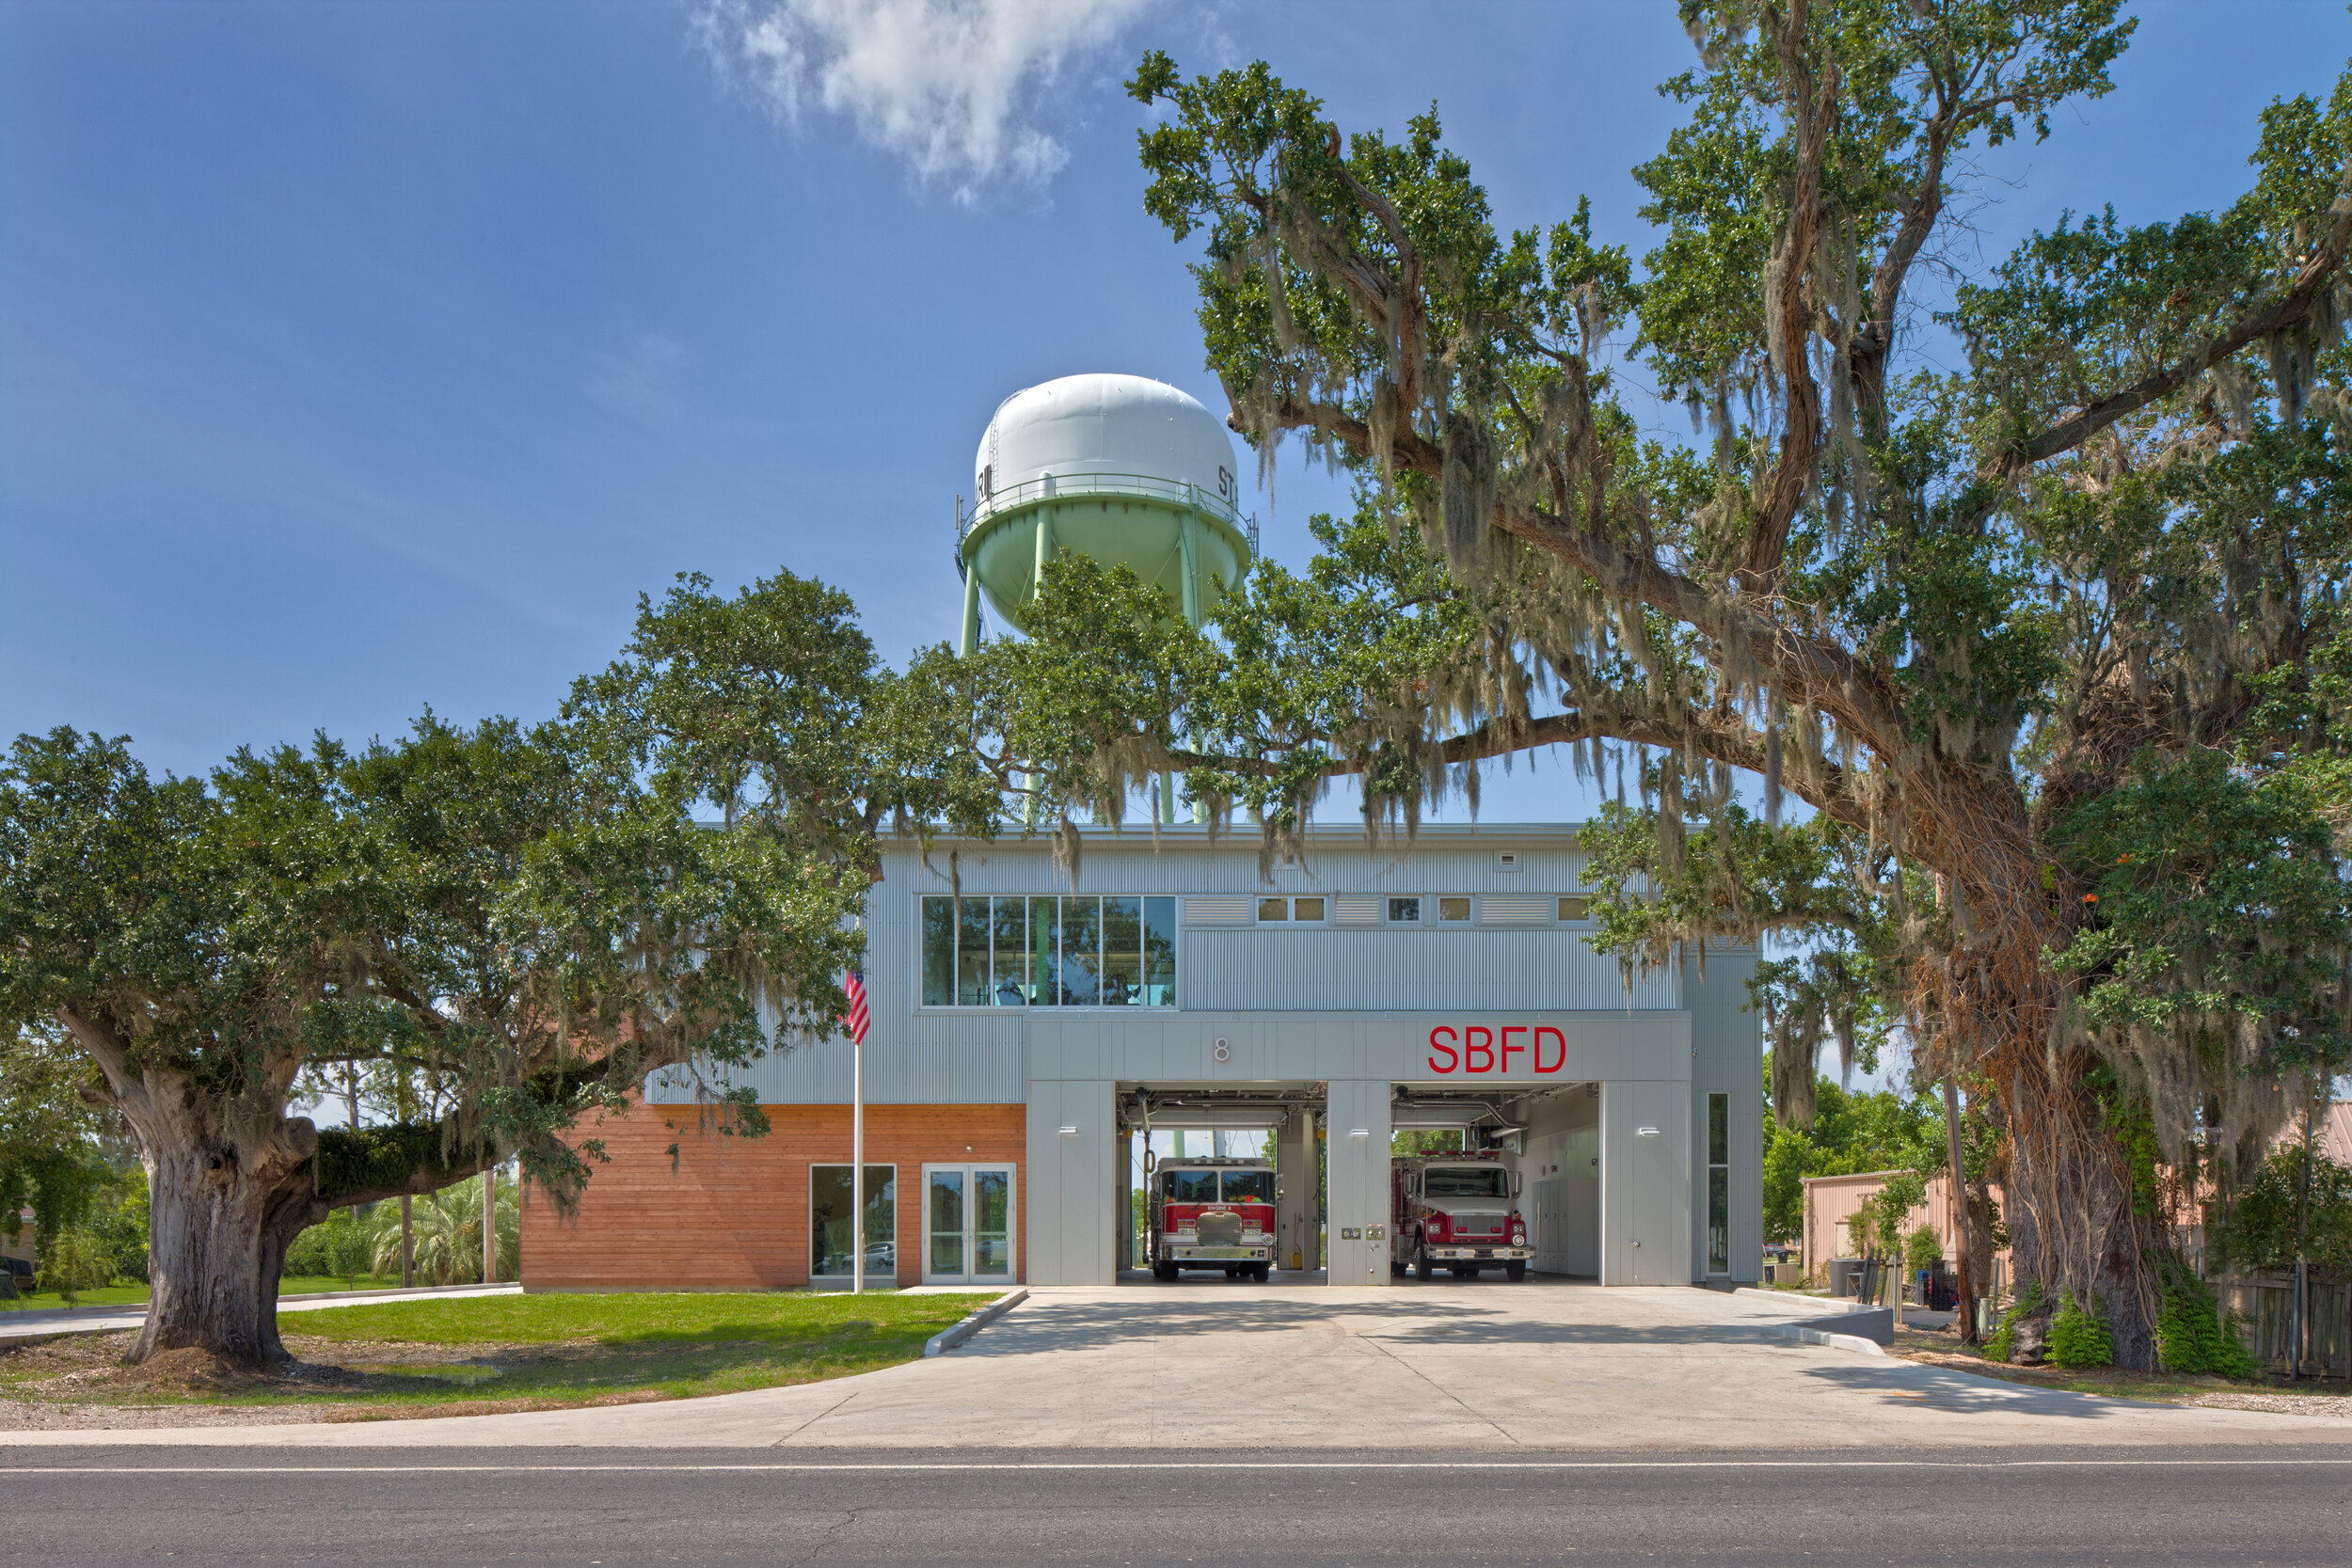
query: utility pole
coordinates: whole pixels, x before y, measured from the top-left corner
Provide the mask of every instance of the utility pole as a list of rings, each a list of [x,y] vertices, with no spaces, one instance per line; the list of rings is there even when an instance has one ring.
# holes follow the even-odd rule
[[[1958,1301],[1963,1344],[1979,1343],[1975,1284],[1973,1280],[1970,1213],[1960,1139],[1960,1107],[1955,1069],[1944,1075],[1943,1093],[1947,1122],[1947,1141],[1952,1200],[1956,1208],[1955,1241],[1958,1256]]]
[[[497,1281],[497,1243],[495,1222],[495,1194],[497,1176],[496,1165],[485,1166],[482,1177],[482,1219],[483,1257],[482,1281],[485,1286]]]

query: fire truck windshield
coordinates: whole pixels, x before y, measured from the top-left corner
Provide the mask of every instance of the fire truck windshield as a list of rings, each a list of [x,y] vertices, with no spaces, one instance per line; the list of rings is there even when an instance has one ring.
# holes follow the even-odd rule
[[[1499,1167],[1457,1167],[1431,1166],[1425,1170],[1422,1192],[1428,1197],[1505,1197],[1509,1196],[1506,1172]]]
[[[1246,1201],[1271,1204],[1275,1201],[1275,1187],[1274,1173],[1261,1169],[1224,1172],[1222,1178],[1222,1195],[1225,1202],[1232,1203]]]
[[[1166,1202],[1181,1204],[1209,1204],[1217,1201],[1217,1175],[1214,1170],[1178,1169],[1168,1173]]]

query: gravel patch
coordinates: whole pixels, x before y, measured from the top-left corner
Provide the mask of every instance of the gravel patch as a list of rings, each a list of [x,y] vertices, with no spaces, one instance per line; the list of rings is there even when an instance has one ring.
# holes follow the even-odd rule
[[[2194,1406],[2254,1411],[2301,1416],[2334,1417],[2352,1420],[2352,1398],[2339,1395],[2304,1395],[2275,1393],[2228,1392],[2196,1396],[2181,1402]]]
[[[238,1427],[320,1423],[333,1419],[332,1412],[348,1406],[295,1406],[252,1407],[192,1405],[124,1406],[0,1400],[0,1431],[70,1432],[74,1431],[179,1429],[200,1427]]]

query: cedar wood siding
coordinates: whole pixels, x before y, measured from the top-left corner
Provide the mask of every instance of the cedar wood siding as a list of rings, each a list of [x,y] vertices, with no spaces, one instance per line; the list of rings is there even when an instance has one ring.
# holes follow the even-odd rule
[[[809,1283],[809,1165],[850,1163],[851,1145],[850,1110],[842,1105],[768,1105],[773,1130],[758,1139],[698,1135],[691,1108],[638,1105],[627,1116],[581,1123],[578,1136],[602,1139],[609,1163],[594,1164],[575,1216],[562,1218],[548,1199],[526,1186],[521,1210],[521,1276],[525,1290],[627,1287],[636,1289],[768,1289]],[[868,1105],[866,1112],[866,1164],[897,1165],[898,1285],[920,1284],[923,1255],[921,1166],[927,1163],[1010,1163],[1016,1166],[1016,1219],[1026,1206],[1025,1107],[1016,1104]],[[1026,1227],[1016,1224],[1016,1268],[1025,1279]],[[675,1170],[668,1148],[677,1145]]]

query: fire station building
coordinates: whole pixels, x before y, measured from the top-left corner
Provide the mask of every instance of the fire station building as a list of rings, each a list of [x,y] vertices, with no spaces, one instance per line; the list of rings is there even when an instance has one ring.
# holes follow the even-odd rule
[[[894,842],[867,902],[869,1030],[864,1050],[868,1280],[917,1283],[1108,1285],[1136,1274],[1128,1220],[1136,1137],[1153,1130],[1267,1132],[1279,1169],[1278,1267],[1343,1285],[1390,1285],[1390,1149],[1394,1130],[1459,1128],[1518,1172],[1538,1273],[1625,1286],[1758,1280],[1762,1250],[1759,1032],[1745,993],[1756,955],[1737,949],[1632,976],[1593,950],[1575,826],[1433,825],[1376,847],[1350,829],[1313,832],[1299,858],[1263,876],[1257,836],[1191,826],[1089,832],[1073,876],[1043,840]],[[851,1045],[845,1037],[776,1053],[744,1073],[772,1122],[764,1138],[713,1132],[686,1085],[657,1074],[634,1113],[582,1129],[605,1149],[574,1217],[559,1220],[543,1197],[525,1201],[522,1270],[526,1289],[745,1289],[820,1283],[850,1274]]]

